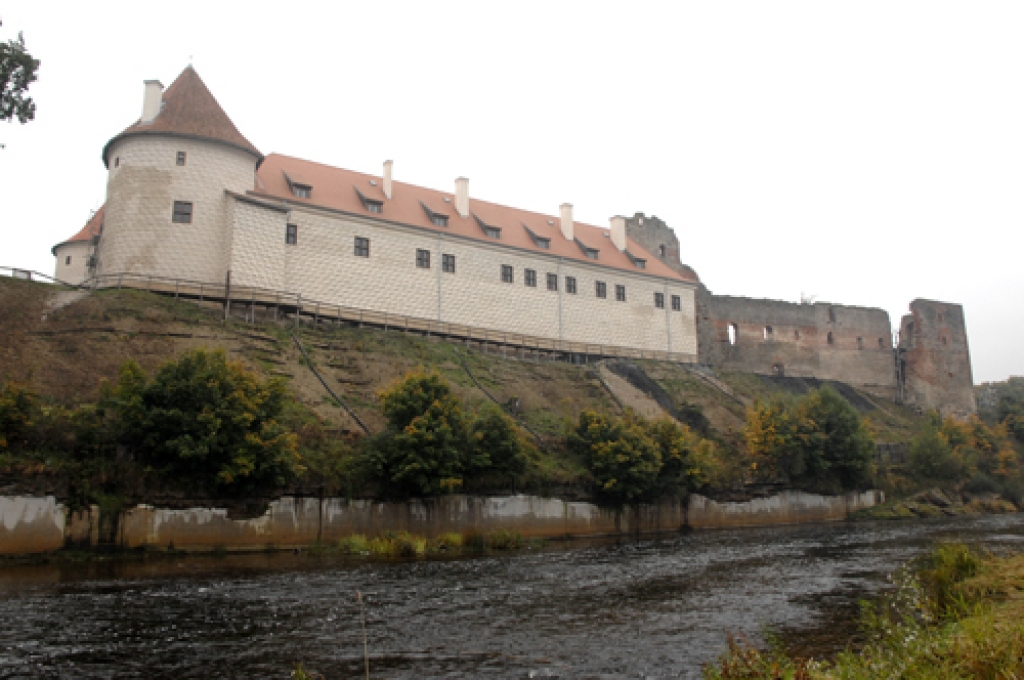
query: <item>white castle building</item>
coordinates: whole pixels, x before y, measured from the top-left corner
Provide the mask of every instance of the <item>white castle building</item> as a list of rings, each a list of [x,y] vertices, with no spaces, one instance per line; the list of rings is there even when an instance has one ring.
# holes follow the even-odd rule
[[[106,203],[77,235],[55,246],[56,278],[75,284],[90,280],[101,286],[117,285],[127,275],[155,277],[159,280],[250,287],[293,294],[305,300],[484,331],[546,339],[557,350],[583,345],[641,351],[687,361],[698,358],[694,295],[700,281],[686,268],[676,272],[627,236],[626,218],[613,216],[607,228],[576,222],[571,204],[562,205],[557,216],[516,209],[470,197],[467,178],[456,178],[452,193],[395,181],[391,160],[384,163],[382,175],[364,174],[278,154],[265,156],[239,132],[190,65],[166,90],[158,81],[146,81],[142,117],[107,143],[101,156],[108,171]]]

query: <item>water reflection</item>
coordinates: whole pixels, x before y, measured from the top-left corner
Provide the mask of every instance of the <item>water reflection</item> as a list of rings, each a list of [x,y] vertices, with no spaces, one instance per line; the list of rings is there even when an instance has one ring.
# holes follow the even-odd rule
[[[571,543],[533,552],[456,559],[374,563],[290,553],[0,568],[0,677],[121,678],[285,677],[297,661],[329,678],[361,677],[362,639],[354,593],[364,592],[372,669],[374,678],[464,677],[697,678],[701,662],[712,660],[723,648],[727,631],[758,639],[763,624],[781,631],[789,648],[805,653],[837,650],[852,632],[857,601],[882,587],[885,574],[941,537],[961,537],[998,547],[1018,546],[1024,537],[1024,516],[723,531],[636,542]]]

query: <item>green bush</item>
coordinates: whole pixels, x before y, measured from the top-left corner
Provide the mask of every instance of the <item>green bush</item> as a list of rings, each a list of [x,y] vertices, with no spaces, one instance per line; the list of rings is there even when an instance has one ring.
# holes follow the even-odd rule
[[[760,472],[797,485],[823,491],[836,491],[862,488],[870,483],[875,445],[865,422],[854,408],[834,390],[826,386],[812,392],[800,399],[770,403],[758,402],[748,411],[744,435],[748,450],[754,458]]]
[[[206,491],[244,495],[258,493],[284,484],[297,469],[296,437],[279,422],[286,399],[285,388],[279,380],[264,382],[237,362],[229,362],[222,351],[208,352],[197,349],[163,365],[151,380],[136,363],[128,361],[123,368],[118,383],[105,391],[101,406],[116,413],[119,421],[120,439],[143,465],[165,483]]]

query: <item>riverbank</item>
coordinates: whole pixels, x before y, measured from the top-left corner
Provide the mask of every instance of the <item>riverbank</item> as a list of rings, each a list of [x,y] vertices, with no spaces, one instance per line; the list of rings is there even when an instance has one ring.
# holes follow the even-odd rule
[[[977,552],[963,544],[942,544],[924,559],[918,559],[893,575],[894,590],[884,595],[874,607],[863,608],[861,625],[869,640],[860,650],[842,652],[832,661],[792,658],[777,646],[763,651],[732,639],[729,650],[717,664],[705,667],[705,680],[749,680],[787,678],[810,680],[904,678],[945,680],[1020,677],[1024,670],[1024,565],[1024,554],[999,557]]]
[[[483,497],[456,495],[396,502],[300,497],[284,497],[270,502],[265,512],[255,517],[237,518],[226,508],[196,507],[177,509],[139,505],[105,513],[98,505],[72,511],[53,497],[0,496],[0,555],[25,555],[65,550],[111,549],[203,552],[294,549],[331,544],[356,535],[370,538],[400,532],[428,539],[454,534],[506,534],[536,539],[658,534],[686,530],[843,521],[853,512],[884,502],[884,495],[876,490],[828,497],[796,491],[788,491],[743,502],[720,502],[695,494],[686,500],[612,508],[590,503],[523,495]]]

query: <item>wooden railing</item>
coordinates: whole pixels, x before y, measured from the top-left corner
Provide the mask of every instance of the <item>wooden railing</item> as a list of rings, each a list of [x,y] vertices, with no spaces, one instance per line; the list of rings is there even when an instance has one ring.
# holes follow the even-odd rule
[[[573,354],[589,357],[613,357],[662,360],[683,363],[694,363],[694,356],[674,352],[647,350],[611,345],[559,341],[554,339],[437,321],[426,318],[352,307],[304,298],[301,294],[258,287],[224,283],[220,284],[128,273],[97,276],[85,281],[81,286],[93,289],[128,288],[193,300],[223,303],[226,316],[230,314],[232,305],[273,310],[274,320],[291,316],[297,325],[302,317],[319,322],[347,323],[427,334],[539,352]]]

